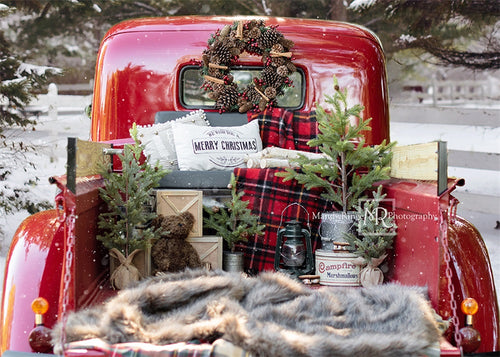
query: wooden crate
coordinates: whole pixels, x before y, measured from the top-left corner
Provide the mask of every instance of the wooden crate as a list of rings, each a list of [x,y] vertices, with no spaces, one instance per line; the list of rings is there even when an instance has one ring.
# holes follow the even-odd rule
[[[223,242],[222,237],[214,236],[206,236],[202,237],[191,237],[187,240],[197,251],[203,263],[207,265],[212,269],[222,269],[223,251]]]
[[[202,191],[190,190],[157,190],[157,213],[165,216],[172,215],[176,215],[186,211],[191,212],[195,218],[195,222],[193,228],[189,237],[203,237],[203,214]]]

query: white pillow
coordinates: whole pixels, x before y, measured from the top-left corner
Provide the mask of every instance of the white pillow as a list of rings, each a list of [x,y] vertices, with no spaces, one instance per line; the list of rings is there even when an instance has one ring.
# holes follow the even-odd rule
[[[145,156],[148,157],[152,164],[159,162],[162,167],[166,169],[178,169],[176,151],[175,153],[174,136],[172,130],[172,125],[174,122],[185,123],[190,126],[196,125],[201,126],[209,126],[209,124],[206,120],[206,115],[202,109],[194,111],[179,118],[174,121],[170,121],[163,123],[155,124],[148,126],[137,126],[138,132],[138,138],[143,146]]]
[[[175,145],[178,158],[178,163],[180,170],[232,170],[236,167],[245,167],[244,159],[246,154],[255,153],[262,150],[262,141],[260,137],[258,121],[254,120],[242,126],[226,127],[210,127],[190,126],[180,123],[173,123],[173,129]]]

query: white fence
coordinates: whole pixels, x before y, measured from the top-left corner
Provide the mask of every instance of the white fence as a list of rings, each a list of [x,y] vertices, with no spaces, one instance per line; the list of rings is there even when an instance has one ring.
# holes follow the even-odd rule
[[[500,213],[500,108],[487,108],[483,107],[469,108],[458,106],[437,107],[421,104],[392,104],[390,108],[391,122],[391,140],[397,141],[399,145],[405,145],[430,142],[437,140],[447,141],[448,151],[448,177],[459,177],[465,179],[465,186],[457,188],[456,195],[466,206],[476,211],[496,214]]]
[[[405,82],[402,87],[397,99],[404,102],[423,103],[432,104],[436,106],[443,104],[455,104],[471,102],[492,103],[500,101],[500,81],[493,77],[487,80],[444,80],[442,81],[434,80],[430,83],[414,82]]]
[[[92,95],[63,95],[59,94],[59,90],[57,85],[53,83],[49,84],[47,94],[42,94],[32,101],[29,106],[25,107],[25,111],[33,114],[37,116],[42,115],[48,115],[50,119],[56,120],[59,113],[71,114],[76,112],[81,113],[92,103]],[[91,83],[86,84],[68,85],[59,85],[59,88],[62,88],[66,90],[89,90]]]

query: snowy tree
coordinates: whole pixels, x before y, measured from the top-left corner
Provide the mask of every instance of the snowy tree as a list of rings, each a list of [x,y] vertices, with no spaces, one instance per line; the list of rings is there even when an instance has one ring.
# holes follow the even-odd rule
[[[11,174],[14,166],[35,166],[32,162],[27,161],[27,153],[34,150],[31,146],[19,140],[12,133],[12,129],[23,129],[34,128],[36,121],[25,114],[24,109],[34,97],[34,91],[38,89],[45,80],[47,74],[55,71],[56,69],[27,64],[23,62],[21,56],[17,55],[10,50],[10,44],[6,39],[2,31],[0,34],[0,216],[4,216],[22,209],[27,209],[31,214],[41,207],[46,207],[45,203],[34,202],[29,194],[29,189],[36,181],[35,177],[15,185],[7,179]],[[9,7],[0,5],[0,17],[7,15],[10,11]],[[26,161],[24,165],[18,165],[21,160]]]
[[[384,43],[386,52],[393,53],[400,50],[411,49],[416,54],[428,53],[432,55],[435,63],[443,65],[463,66],[472,69],[500,69],[500,8],[498,0],[370,0],[355,0],[350,3],[349,9],[353,12],[352,20],[363,24],[378,34]]]
[[[193,15],[194,8],[197,15],[262,15],[347,20],[346,8],[343,0],[236,0],[232,1],[210,0],[143,0],[139,1],[127,0],[77,0],[69,1],[39,0],[35,1],[13,0],[2,0],[6,4],[17,8],[18,13],[24,15],[18,17],[10,28],[15,32],[17,48],[29,51],[33,58],[43,58],[46,64],[59,66],[60,58],[79,57],[86,63],[88,73],[93,70],[93,60],[99,43],[109,28],[118,22],[132,18],[162,16],[178,16]]]

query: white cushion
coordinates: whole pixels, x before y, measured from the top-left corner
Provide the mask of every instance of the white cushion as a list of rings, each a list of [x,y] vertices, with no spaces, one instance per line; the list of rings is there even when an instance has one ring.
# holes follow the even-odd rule
[[[254,120],[247,124],[241,126],[227,127],[210,127],[190,126],[180,123],[173,123],[173,129],[175,145],[178,158],[178,163],[180,170],[232,170],[236,167],[245,167],[244,159],[246,154],[254,153],[262,150],[262,141],[260,137],[258,121]]]
[[[178,169],[176,152],[174,142],[174,136],[172,130],[172,125],[174,122],[183,123],[190,126],[196,125],[201,126],[209,126],[204,111],[200,109],[185,115],[177,119],[163,123],[154,124],[149,126],[138,126],[138,138],[143,146],[145,156],[148,157],[152,164],[159,162],[162,167],[166,169]]]

